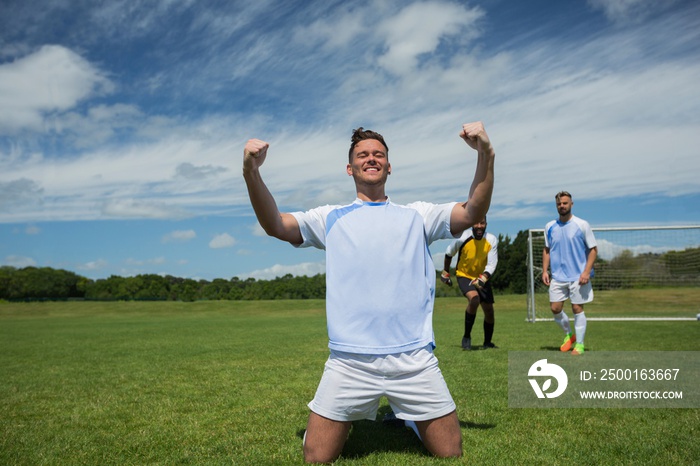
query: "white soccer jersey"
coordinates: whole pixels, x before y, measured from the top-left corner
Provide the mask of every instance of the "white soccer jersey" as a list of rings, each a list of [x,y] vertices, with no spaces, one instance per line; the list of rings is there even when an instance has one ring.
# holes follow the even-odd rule
[[[550,266],[553,279],[562,282],[569,282],[578,281],[581,274],[585,268],[589,251],[598,245],[589,224],[584,220],[572,215],[571,219],[565,223],[561,223],[558,219],[550,221],[545,228],[545,245],[550,251]],[[591,269],[591,279],[595,273]]]
[[[404,206],[394,204],[389,201],[379,203],[356,201],[347,206],[324,206],[304,212],[292,213],[298,222],[303,239],[302,247],[315,247],[326,250],[326,305],[329,345],[330,349],[352,353],[385,355],[414,350],[434,343],[432,318],[435,290],[435,269],[428,245],[438,239],[454,238],[450,231],[450,216],[455,203],[437,204],[418,202]]]

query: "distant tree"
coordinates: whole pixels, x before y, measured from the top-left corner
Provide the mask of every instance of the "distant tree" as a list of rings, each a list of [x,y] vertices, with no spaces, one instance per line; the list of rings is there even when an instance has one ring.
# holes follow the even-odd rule
[[[84,295],[78,286],[82,278],[75,273],[61,269],[29,267],[19,269],[4,267],[0,273],[0,297],[4,299],[24,300],[29,299],[56,299],[79,298]]]
[[[498,234],[498,251],[499,261],[495,272],[490,280],[492,288],[497,291],[501,291],[508,290],[510,286],[510,276],[507,270],[507,259],[512,253],[512,246],[510,237],[506,235],[505,238],[502,234]]]
[[[494,276],[494,287],[499,290],[511,293],[522,294],[527,292],[527,264],[528,242],[528,230],[521,230],[517,234],[512,243],[507,235],[504,239],[500,234],[499,237],[499,261],[497,270]]]
[[[200,299],[213,300],[219,300],[228,299],[229,293],[232,286],[231,282],[223,279],[214,279],[211,283],[207,283],[202,286]]]
[[[16,273],[16,268],[9,266],[0,266],[0,299],[10,299],[12,280],[13,275]]]

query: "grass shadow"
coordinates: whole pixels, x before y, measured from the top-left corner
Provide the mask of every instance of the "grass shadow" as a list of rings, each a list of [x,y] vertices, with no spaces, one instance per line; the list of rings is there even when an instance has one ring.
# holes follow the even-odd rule
[[[495,424],[487,423],[489,424],[484,423],[480,424],[467,421],[459,421],[460,426],[461,428],[470,429],[475,429],[484,430],[493,429],[497,426]]]
[[[542,346],[541,345],[540,350],[545,351],[555,351],[560,352],[560,347],[556,346]]]
[[[348,459],[361,459],[372,454],[388,452],[395,453],[407,453],[422,456],[432,456],[429,452],[411,429],[399,423],[382,422],[385,416],[391,412],[391,407],[383,406],[379,408],[376,421],[364,420],[353,422],[352,428],[342,452],[342,457]],[[464,429],[475,429],[484,430],[496,428],[495,424],[474,423],[467,421],[459,421],[460,427]],[[298,438],[303,438],[306,429],[300,429],[297,433]]]

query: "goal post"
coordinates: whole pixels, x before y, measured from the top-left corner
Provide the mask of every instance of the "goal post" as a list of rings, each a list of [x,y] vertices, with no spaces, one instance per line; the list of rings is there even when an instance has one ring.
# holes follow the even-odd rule
[[[700,320],[700,225],[685,226],[663,226],[592,228],[598,247],[593,279],[594,301],[586,306],[587,320]],[[544,247],[544,229],[530,229],[528,233],[527,280],[527,321],[532,322],[553,320],[549,305],[548,288],[542,283],[542,251]]]

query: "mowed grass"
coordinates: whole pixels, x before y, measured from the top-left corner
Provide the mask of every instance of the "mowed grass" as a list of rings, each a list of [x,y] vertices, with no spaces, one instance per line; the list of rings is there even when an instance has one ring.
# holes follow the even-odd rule
[[[174,303],[170,302],[89,302],[0,304],[0,465],[80,464],[121,465],[226,464],[247,465],[302,464],[301,441],[308,414],[307,402],[313,397],[328,353],[323,300],[303,301],[221,302]],[[435,313],[436,353],[457,405],[464,441],[464,458],[449,460],[431,458],[411,431],[383,425],[380,421],[389,406],[383,400],[377,422],[355,422],[339,464],[375,465],[500,464],[643,464],[678,465],[697,464],[700,454],[700,409],[514,409],[508,407],[508,350],[556,351],[562,332],[551,322],[533,324],[525,322],[525,296],[496,297],[496,350],[464,352],[460,347],[466,299],[458,298],[437,299]],[[700,322],[590,322],[586,342],[590,351],[659,350],[700,351]],[[475,343],[481,343],[483,317],[480,311],[472,336]]]
[[[695,318],[700,311],[700,288],[682,287],[663,287],[659,288],[629,289],[594,291],[594,301],[585,306],[586,314],[592,317],[602,317],[606,318],[617,317],[625,318],[638,317],[646,318],[663,317],[674,317]],[[536,294],[537,318],[551,318],[551,314],[548,293],[544,290]]]

